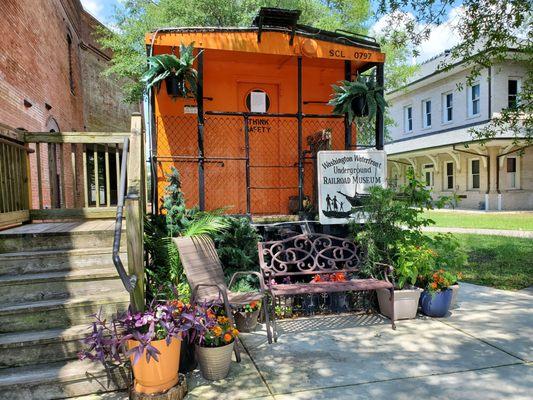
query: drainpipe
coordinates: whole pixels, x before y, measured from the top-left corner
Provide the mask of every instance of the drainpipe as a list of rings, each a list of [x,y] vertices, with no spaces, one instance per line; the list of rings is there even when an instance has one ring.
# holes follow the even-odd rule
[[[485,193],[485,211],[489,210],[488,201],[488,196],[490,189],[490,157],[491,156],[478,153],[460,149],[457,149],[455,144],[451,146],[453,150],[459,152],[473,155],[478,156],[485,157],[487,160],[487,189]]]

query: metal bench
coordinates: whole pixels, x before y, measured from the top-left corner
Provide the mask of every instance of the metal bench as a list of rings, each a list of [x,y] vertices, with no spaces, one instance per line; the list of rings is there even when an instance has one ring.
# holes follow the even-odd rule
[[[272,316],[273,339],[277,341],[277,333],[274,308],[277,297],[322,293],[328,293],[350,291],[366,291],[382,289],[388,289],[390,293],[391,306],[394,307],[394,286],[388,275],[392,272],[392,267],[383,265],[385,280],[370,278],[360,279],[356,278],[362,261],[362,254],[357,245],[351,240],[323,234],[310,233],[294,236],[283,240],[263,242],[258,243],[260,267],[268,291],[272,298],[272,305],[269,311]],[[355,277],[344,281],[338,281],[310,282],[312,277],[316,275],[337,273],[341,272]],[[291,277],[291,283],[283,283],[283,278]],[[394,320],[391,327],[395,329]]]

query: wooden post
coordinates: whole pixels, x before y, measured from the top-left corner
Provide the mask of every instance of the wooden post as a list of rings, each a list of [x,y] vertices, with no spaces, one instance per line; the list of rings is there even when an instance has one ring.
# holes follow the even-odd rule
[[[130,302],[133,308],[140,311],[144,309],[145,300],[144,297],[144,256],[143,233],[144,229],[145,177],[144,171],[145,167],[144,158],[144,140],[142,128],[142,118],[140,113],[133,113],[131,121],[131,129],[127,175],[127,195],[125,208],[126,212],[127,249],[128,257],[128,275],[137,275],[137,283],[135,289],[131,294]]]
[[[375,131],[375,146],[377,150],[383,150],[384,146],[384,117],[383,112],[379,107],[376,114]],[[378,87],[384,87],[384,64],[380,63],[376,67],[376,83]],[[383,95],[383,89],[379,92]]]

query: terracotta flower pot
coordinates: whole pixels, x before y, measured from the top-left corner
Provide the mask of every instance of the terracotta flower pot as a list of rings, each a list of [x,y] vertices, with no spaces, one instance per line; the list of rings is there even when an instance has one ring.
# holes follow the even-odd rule
[[[228,375],[230,367],[235,340],[234,341],[224,346],[218,347],[208,347],[196,346],[197,355],[200,366],[200,369],[203,377],[208,380],[218,380],[223,379]]]
[[[146,362],[146,354],[144,353],[137,363],[133,364],[134,355],[130,356],[134,377],[134,388],[136,392],[148,394],[161,393],[168,390],[177,384],[179,378],[178,373],[180,356],[181,340],[173,337],[168,346],[165,340],[152,341],[151,345],[159,350],[158,361],[150,358],[150,362]],[[127,345],[129,350],[139,345],[139,341],[129,340]]]
[[[416,288],[411,289],[395,290],[394,293],[394,320],[411,319],[416,317],[419,301],[422,289]],[[379,289],[377,293],[380,310],[382,314],[391,319],[392,319],[392,309],[390,299],[390,291],[386,289]]]
[[[234,316],[237,330],[240,332],[253,332],[255,329],[258,321],[258,317],[260,312],[260,309],[250,312],[236,312]]]

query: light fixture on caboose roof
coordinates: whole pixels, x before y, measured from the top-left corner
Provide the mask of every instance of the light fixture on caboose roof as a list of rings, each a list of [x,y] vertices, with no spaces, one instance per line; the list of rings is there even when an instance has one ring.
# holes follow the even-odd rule
[[[263,27],[267,26],[272,27],[281,27],[290,29],[291,35],[289,44],[292,45],[298,20],[301,14],[301,10],[292,10],[267,7],[261,7],[258,13],[251,24],[258,27],[258,31],[257,38],[258,42],[261,42],[261,34]]]

